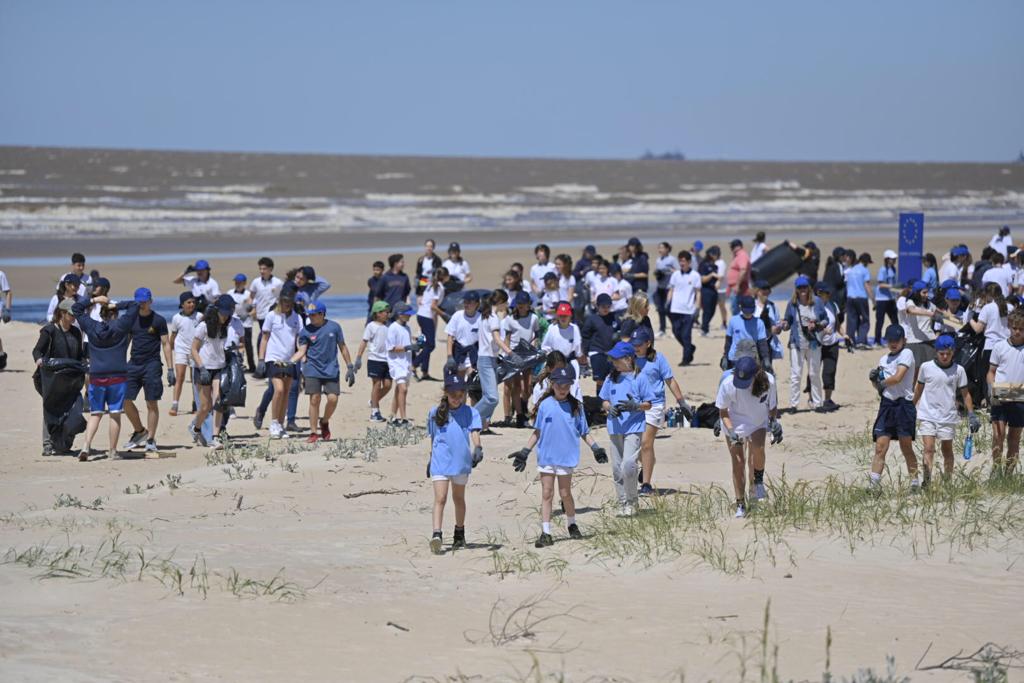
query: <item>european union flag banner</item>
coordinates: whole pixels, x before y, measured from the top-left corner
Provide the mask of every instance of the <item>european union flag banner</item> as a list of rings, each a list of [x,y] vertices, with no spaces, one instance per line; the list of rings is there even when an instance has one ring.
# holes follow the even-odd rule
[[[901,283],[911,280],[917,280],[921,278],[922,272],[922,260],[924,244],[924,213],[900,213],[899,218],[898,278]]]

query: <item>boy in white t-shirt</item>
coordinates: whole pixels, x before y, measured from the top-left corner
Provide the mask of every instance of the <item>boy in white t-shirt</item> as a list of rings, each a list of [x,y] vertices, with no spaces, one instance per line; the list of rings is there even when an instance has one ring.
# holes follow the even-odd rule
[[[195,310],[195,299],[191,292],[183,292],[179,297],[180,312],[174,315],[168,327],[169,333],[169,345],[173,348],[174,362],[174,369],[168,369],[168,380],[174,379],[173,384],[173,401],[168,415],[174,416],[178,414],[180,396],[182,392],[187,369],[193,364],[191,350],[196,328],[202,320],[202,315]]]
[[[914,396],[918,422],[918,432],[922,438],[924,450],[924,488],[929,484],[933,470],[936,440],[939,440],[944,462],[943,479],[949,481],[954,468],[953,438],[960,419],[956,401],[957,392],[961,395],[968,414],[969,425],[972,434],[980,429],[981,423],[974,411],[965,369],[954,362],[955,340],[950,334],[943,334],[935,340],[936,360],[924,362],[919,371]]]
[[[897,439],[906,462],[911,480],[911,491],[921,489],[916,456],[912,445],[916,434],[916,409],[913,402],[914,390],[915,360],[912,352],[906,348],[906,336],[902,325],[894,324],[887,328],[884,337],[889,350],[880,360],[878,365],[869,372],[869,378],[881,397],[877,416],[872,431],[875,444],[875,451],[871,467],[869,492],[880,492],[880,478],[885,465],[885,459],[891,439]]]
[[[408,326],[409,318],[416,313],[412,306],[399,307],[396,320],[388,327],[386,338],[387,362],[390,376],[395,388],[391,409],[391,423],[400,426],[410,425],[410,421],[406,417],[406,403],[409,378],[412,371],[412,357],[419,349],[419,345],[413,341]]]
[[[363,353],[368,352],[367,373],[371,380],[370,409],[371,407],[370,422],[386,422],[379,409],[380,400],[391,390],[392,382],[388,361],[387,345],[388,327],[387,321],[390,317],[390,305],[385,301],[375,301],[371,308],[371,319],[365,327],[361,343],[357,350],[354,366],[356,370],[361,366]]]
[[[682,366],[688,366],[693,362],[695,347],[692,343],[692,330],[701,302],[701,276],[692,269],[692,256],[689,251],[683,250],[678,253],[679,270],[673,273],[668,281],[667,303],[674,336],[683,348]]]
[[[1014,472],[1018,458],[1022,429],[1024,429],[1024,401],[998,401],[998,389],[994,388],[994,384],[1024,384],[1024,308],[1017,308],[1010,313],[1007,320],[1010,331],[1009,338],[997,343],[991,354],[987,380],[987,385],[991,393],[990,400],[992,404],[991,414],[993,433],[992,445],[993,475]],[[1006,442],[1007,456],[1004,471],[1002,461],[1003,443]]]

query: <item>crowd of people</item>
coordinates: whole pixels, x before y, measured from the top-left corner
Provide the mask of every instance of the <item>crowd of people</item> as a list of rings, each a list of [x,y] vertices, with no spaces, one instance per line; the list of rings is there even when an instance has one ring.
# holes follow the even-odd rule
[[[653,259],[636,236],[607,257],[588,244],[577,259],[538,243],[529,267],[513,262],[493,289],[476,290],[470,265],[454,241],[443,260],[429,239],[410,279],[402,253],[374,263],[368,283],[366,324],[354,353],[321,298],[331,285],[308,264],[277,278],[273,258],[260,258],[252,281],[242,272],[222,291],[206,259],[193,262],[173,282],[182,286],[178,313],[169,321],[152,309],[153,293],[144,286],[115,304],[108,279],[85,271],[85,256],[73,254],[70,271],[61,277],[33,354],[38,367],[35,385],[53,364],[82,363],[86,428],[78,459],[89,460],[103,414],[109,416],[109,455],[117,456],[122,411],[132,427],[123,451],[154,452],[165,381],[173,393],[169,415],[183,413],[181,394],[187,379],[193,387],[189,436],[199,446],[223,447],[234,408],[222,387],[232,363],[268,383],[252,418],[259,431],[269,415],[269,437],[284,440],[302,431],[296,422],[300,392],[308,395],[309,442],[328,440],[342,382],[352,388],[365,364],[370,421],[410,426],[407,402],[411,383],[443,381],[443,398],[427,417],[435,500],[431,549],[441,552],[443,512],[450,493],[455,506],[454,545],[464,544],[465,488],[471,470],[484,458],[481,438],[502,427],[530,429],[524,448],[508,456],[519,472],[535,447],[542,486],[542,530],[536,546],[551,545],[551,510],[556,484],[571,538],[580,536],[570,485],[583,440],[599,462],[610,462],[621,515],[635,515],[639,496],[653,495],[656,433],[670,423],[712,427],[726,438],[739,518],[752,502],[764,498],[765,443],[782,441],[781,414],[797,412],[805,392],[808,408],[825,414],[840,409],[834,398],[839,351],[887,350],[868,378],[880,395],[870,485],[877,488],[890,440],[898,441],[914,489],[930,484],[937,443],[947,478],[952,471],[952,437],[963,411],[973,432],[981,426],[974,407],[991,404],[994,465],[1014,469],[1024,420],[1024,403],[998,401],[999,386],[1024,383],[1024,311],[1017,296],[1024,291],[1024,257],[1004,227],[975,260],[966,244],[953,245],[940,259],[926,253],[920,279],[898,281],[895,253],[886,249],[874,273],[872,255],[835,247],[819,279],[820,253],[814,243],[784,245],[800,256],[789,301],[772,300],[772,283],[753,276],[769,249],[762,232],[748,252],[740,239],[730,241],[728,264],[719,246],[695,242],[680,250],[662,241]],[[710,337],[713,324],[725,331],[713,419],[700,422],[659,343],[670,336],[679,344],[678,368],[694,363],[694,326],[700,339]],[[55,437],[63,417],[44,404],[43,455],[51,455],[71,447]],[[779,405],[774,363],[789,354],[789,400]],[[969,368],[956,364],[957,351],[969,337],[978,340],[979,351]],[[13,297],[6,276],[0,271],[0,314],[9,321]],[[441,321],[447,332],[443,368],[431,367]],[[589,431],[596,419],[607,426],[607,451]],[[924,441],[924,471],[920,473],[912,445],[918,433]],[[145,421],[136,402],[143,394]]]

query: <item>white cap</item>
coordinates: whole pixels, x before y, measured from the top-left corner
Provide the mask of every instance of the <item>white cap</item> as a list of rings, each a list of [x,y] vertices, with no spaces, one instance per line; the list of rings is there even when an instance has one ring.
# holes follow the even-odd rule
[[[885,250],[883,256],[886,259],[896,259],[897,255],[894,251],[890,250]]]

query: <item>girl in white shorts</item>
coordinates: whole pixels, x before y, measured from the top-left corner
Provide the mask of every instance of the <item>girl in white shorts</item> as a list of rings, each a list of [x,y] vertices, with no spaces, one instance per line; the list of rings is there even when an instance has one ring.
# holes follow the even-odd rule
[[[972,433],[980,430],[981,422],[974,412],[965,369],[954,361],[955,341],[951,335],[943,334],[935,340],[936,359],[922,364],[918,376],[913,401],[917,408],[918,433],[922,438],[924,450],[924,478],[922,484],[926,488],[930,481],[934,462],[936,439],[940,442],[944,462],[943,479],[949,481],[954,468],[953,437],[961,419],[957,408],[956,397],[959,392],[968,413],[968,422]]]
[[[191,292],[183,292],[179,298],[180,312],[174,315],[169,326],[170,337],[169,342],[174,352],[173,385],[173,401],[168,415],[174,416],[178,414],[180,397],[183,388],[187,369],[193,365],[191,354],[192,344],[196,328],[203,319],[203,315],[196,311],[195,300]]]
[[[530,451],[534,446],[538,447],[537,463],[542,486],[542,532],[535,543],[536,548],[550,547],[554,542],[551,535],[551,521],[554,486],[557,477],[559,493],[565,511],[567,527],[570,538],[577,539],[583,538],[575,519],[575,505],[571,490],[573,470],[579,465],[579,442],[581,438],[589,444],[598,463],[607,463],[607,455],[590,434],[582,403],[570,394],[574,377],[569,367],[559,367],[549,375],[550,387],[533,412],[534,428],[526,447],[509,455],[516,472],[524,471]]]
[[[393,424],[404,426],[409,424],[406,414],[406,406],[409,378],[412,373],[412,357],[419,351],[419,347],[412,340],[408,322],[415,311],[413,307],[400,303],[397,318],[388,328],[386,341],[388,372],[394,384],[395,390],[392,401],[391,412],[391,420]]]
[[[442,531],[443,516],[450,485],[455,509],[455,525],[452,548],[465,547],[465,489],[470,472],[484,458],[480,439],[481,419],[477,410],[466,404],[466,382],[458,373],[447,373],[445,379],[445,392],[439,404],[429,411],[427,422],[428,433],[431,438],[431,453],[426,475],[432,480],[434,493],[433,530],[429,545],[433,554],[442,554]]]

